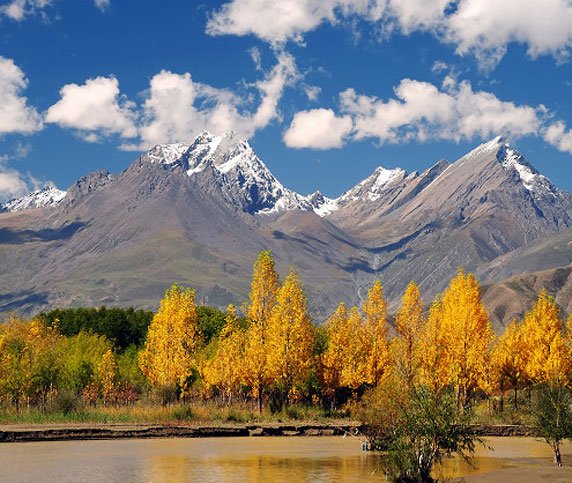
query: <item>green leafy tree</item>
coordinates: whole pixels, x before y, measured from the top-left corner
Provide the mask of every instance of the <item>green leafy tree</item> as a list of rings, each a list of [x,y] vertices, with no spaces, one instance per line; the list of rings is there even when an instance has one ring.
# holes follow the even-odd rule
[[[153,312],[138,309],[117,307],[109,308],[103,306],[99,308],[90,308],[84,307],[76,308],[56,309],[46,313],[41,313],[39,317],[47,326],[56,328],[62,335],[70,337],[78,334],[82,331],[102,335],[111,341],[117,351],[122,352],[131,345],[140,346],[144,343],[149,325],[153,317]]]
[[[361,420],[366,423],[370,445],[375,449],[383,449],[388,453],[384,463],[389,476],[393,481],[406,482],[432,482],[431,471],[446,457],[456,454],[470,461],[477,440],[470,429],[468,412],[459,409],[454,393],[450,389],[440,393],[423,386],[407,387],[406,382],[388,378],[366,395]]]
[[[67,338],[63,344],[62,349],[62,362],[64,369],[62,377],[61,387],[79,395],[93,380],[96,370],[105,353],[112,349],[112,344],[106,337],[81,331],[77,335]]]
[[[561,445],[564,440],[572,437],[572,397],[569,389],[561,385],[553,384],[540,384],[535,391],[535,396],[531,410],[534,426],[537,432],[550,446],[553,452],[555,465],[562,466]]]
[[[203,344],[206,345],[210,343],[214,338],[219,336],[223,328],[226,324],[226,320],[227,314],[217,308],[208,306],[197,306],[196,309],[198,320],[198,328]]]

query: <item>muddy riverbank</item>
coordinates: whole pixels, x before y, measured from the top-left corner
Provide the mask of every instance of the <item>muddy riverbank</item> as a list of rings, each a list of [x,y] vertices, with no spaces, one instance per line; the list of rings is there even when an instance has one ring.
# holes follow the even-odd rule
[[[291,424],[255,424],[206,426],[192,425],[156,425],[134,424],[69,424],[41,425],[0,425],[0,442],[62,441],[81,440],[171,438],[259,437],[264,436],[328,436],[361,435],[364,428],[355,422],[346,424],[330,424],[304,423],[295,425]],[[474,425],[474,431],[476,435],[490,437],[525,437],[535,436],[533,430],[527,426],[517,425]]]

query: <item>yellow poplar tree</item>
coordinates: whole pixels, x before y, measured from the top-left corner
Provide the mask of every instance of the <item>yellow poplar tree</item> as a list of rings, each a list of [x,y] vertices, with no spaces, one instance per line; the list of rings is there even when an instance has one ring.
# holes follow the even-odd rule
[[[226,402],[230,404],[234,394],[238,393],[241,383],[242,373],[241,368],[244,361],[244,354],[245,334],[243,329],[239,326],[236,308],[232,303],[227,309],[227,314],[224,326],[220,334],[216,351],[213,358],[207,361],[203,369],[203,379],[207,388],[214,387],[221,391]]]
[[[313,363],[313,350],[315,339],[314,329],[307,308],[307,300],[301,283],[297,274],[292,269],[277,294],[276,304],[272,312],[268,325],[267,339],[268,355],[268,373],[270,381],[282,389],[287,397],[291,395],[296,385],[302,383],[308,379]]]
[[[559,309],[553,298],[548,296],[547,291],[542,291],[534,307],[525,315],[523,328],[526,339],[529,345],[529,357],[526,371],[534,382],[541,383],[567,384],[569,380],[570,368],[570,358],[565,335],[564,324],[559,315]]]
[[[279,278],[270,251],[262,251],[254,265],[249,302],[246,312],[250,320],[250,324],[247,330],[243,370],[243,376],[245,384],[251,387],[253,397],[257,398],[259,411],[262,411],[263,393],[268,382],[266,333],[269,319],[276,302],[277,293],[279,289]]]
[[[507,383],[511,386],[514,392],[514,404],[516,408],[518,404],[518,388],[527,382],[529,378],[527,371],[528,359],[530,352],[530,348],[523,329],[523,325],[514,321],[506,327],[503,333],[497,340],[492,351],[492,364],[493,370],[497,372],[501,393],[504,393]]]
[[[347,310],[344,303],[340,303],[333,314],[329,318],[326,322],[327,345],[327,349],[322,355],[322,375],[326,391],[331,395],[335,394],[335,390],[341,386],[342,376],[342,369],[344,362],[344,355],[347,348],[349,336],[347,332],[348,316]]]
[[[475,277],[470,273],[465,275],[463,271],[459,269],[457,276],[453,278],[443,296],[442,303],[442,321],[444,331],[449,339],[448,348],[448,353],[451,366],[453,383],[456,385],[459,402],[465,405],[473,391],[485,383],[490,366],[490,349],[493,339],[493,333],[486,310],[481,302],[479,285]]]
[[[117,386],[117,382],[118,368],[115,356],[111,350],[107,350],[104,354],[96,370],[96,377],[105,406],[112,399],[116,392]]]
[[[364,384],[369,383],[371,374],[370,370],[371,352],[371,347],[372,343],[369,328],[364,322],[362,317],[357,307],[353,307],[350,311],[344,331],[346,335],[346,344],[342,354],[342,364],[341,385],[356,390]]]
[[[153,318],[148,330],[147,340],[139,358],[141,370],[155,387],[167,389],[184,389],[187,380],[192,373],[195,363],[195,351],[199,341],[198,318],[194,299],[196,293],[188,288],[184,290],[177,285],[173,285],[166,293],[160,304],[159,309]]]
[[[412,387],[418,374],[420,362],[420,353],[419,348],[421,331],[424,325],[423,309],[423,305],[418,287],[414,282],[410,282],[403,296],[401,306],[395,317],[395,328],[397,332],[397,336],[393,341],[393,351],[396,369],[399,375],[404,381],[408,387]]]
[[[273,259],[270,251],[261,251],[254,265],[247,314],[248,318],[263,326],[266,324],[275,305],[278,291],[280,287],[279,277],[275,267],[275,263]]]
[[[62,371],[61,354],[61,344],[64,339],[55,329],[45,326],[38,318],[28,321],[13,317],[0,326],[0,393],[10,398],[18,410],[22,397],[40,397],[42,406],[44,409],[49,390],[54,387]]]
[[[441,298],[437,296],[430,309],[429,315],[426,322],[422,328],[420,335],[419,348],[419,384],[426,386],[434,392],[439,393],[443,391],[451,382],[451,371],[447,348],[450,341],[444,329],[443,318],[443,308]]]
[[[376,280],[368,292],[368,296],[363,305],[362,310],[364,314],[366,329],[370,336],[364,342],[364,349],[369,351],[367,365],[367,382],[372,385],[377,385],[381,379],[388,371],[388,367],[390,362],[389,349],[387,319],[387,309],[384,297],[383,287],[380,280]],[[372,347],[367,347],[368,341]]]

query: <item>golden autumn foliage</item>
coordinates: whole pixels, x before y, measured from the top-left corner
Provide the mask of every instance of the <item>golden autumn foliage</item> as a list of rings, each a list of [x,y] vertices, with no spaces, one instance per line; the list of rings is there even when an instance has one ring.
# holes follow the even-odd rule
[[[420,333],[419,350],[419,371],[418,375],[420,385],[426,386],[436,393],[441,393],[451,382],[451,374],[450,363],[448,355],[448,347],[449,341],[444,330],[443,317],[443,305],[440,297],[437,297],[430,309],[429,315],[425,324]]]
[[[292,269],[277,294],[276,303],[272,311],[267,328],[267,346],[268,350],[267,369],[270,383],[277,385],[282,388],[287,396],[291,394],[296,385],[303,383],[308,379],[313,363],[313,349],[315,341],[314,327],[308,314],[307,301],[301,283],[297,274]]]
[[[184,289],[174,284],[166,293],[149,327],[147,339],[144,347],[139,356],[140,367],[153,386],[165,388],[177,387],[183,389],[195,365],[195,350],[198,344],[199,335],[198,330],[198,319],[194,300],[195,294],[190,288]]]
[[[322,357],[321,366],[322,364],[322,376],[326,390],[332,393],[337,388],[341,386],[342,378],[342,369],[344,362],[344,356],[347,344],[347,340],[349,335],[346,330],[348,322],[348,314],[344,303],[340,303],[335,311],[326,322],[327,339],[328,343],[327,348]]]
[[[570,384],[570,350],[566,339],[564,323],[559,315],[559,309],[552,298],[544,290],[533,307],[525,316],[523,323],[524,337],[526,341],[529,355],[527,359],[526,372],[533,381],[539,383]]]
[[[245,331],[239,326],[236,308],[232,303],[227,309],[227,315],[225,321],[225,325],[221,331],[214,356],[205,362],[201,371],[206,391],[213,389],[220,391],[226,401],[230,403],[233,397],[239,390],[242,380],[242,368],[244,359]]]
[[[326,323],[328,339],[328,346],[326,351],[323,355],[323,376],[327,387],[332,391],[339,387],[345,387],[354,390],[367,383],[369,379],[370,352],[372,341],[369,332],[357,307],[353,307],[348,313],[344,304],[340,304],[335,312]]]
[[[47,327],[38,320],[34,319],[27,321],[13,317],[5,323],[0,325],[0,392],[9,396],[17,408],[23,398],[39,397],[43,406],[45,404],[47,392],[56,382],[61,369],[61,347],[64,337],[51,327]]]
[[[345,341],[345,349],[343,352],[341,379],[341,385],[355,390],[364,384],[368,383],[370,379],[371,347],[372,342],[369,328],[365,323],[357,307],[352,307],[348,315],[346,325],[344,330],[346,334]]]
[[[338,387],[344,387],[355,390],[365,385],[377,385],[387,373],[391,362],[389,351],[387,316],[387,310],[383,295],[383,288],[381,283],[378,279],[371,287],[362,308],[363,316],[357,307],[352,307],[349,312],[342,302],[326,323],[328,346],[322,357],[323,380],[330,393]]]
[[[383,287],[380,280],[376,280],[368,292],[368,296],[362,307],[366,329],[369,334],[370,347],[365,346],[364,349],[368,351],[367,372],[366,381],[371,385],[377,385],[385,374],[387,374],[390,363],[387,318],[387,309],[384,297]]]
[[[246,313],[249,319],[256,322],[260,325],[264,326],[268,320],[276,302],[277,294],[280,286],[279,277],[275,267],[275,263],[271,255],[271,251],[261,251],[254,265],[251,286],[251,290],[249,296],[249,302]]]
[[[276,300],[279,287],[279,278],[275,267],[275,263],[269,251],[262,251],[254,265],[248,306],[246,308],[246,312],[250,320],[250,324],[247,330],[243,364],[243,379],[245,384],[251,387],[252,396],[258,398],[259,410],[262,410],[262,399],[264,390],[269,381],[267,366],[267,325],[271,314],[276,304]]]
[[[298,274],[292,269],[281,286],[271,252],[263,251],[254,264],[249,300],[241,310],[248,318],[239,319],[236,306],[229,305],[226,315],[217,309],[195,309],[194,291],[175,286],[167,290],[150,324],[144,346],[119,350],[116,342],[101,335],[83,331],[68,337],[59,334],[58,320],[51,326],[42,318],[25,321],[13,317],[0,326],[0,402],[19,407],[21,401],[46,407],[46,401],[55,401],[59,389],[94,405],[101,399],[106,403],[119,400],[121,391],[131,389],[130,402],[148,392],[149,384],[170,399],[176,394],[193,395],[187,386],[191,382],[206,397],[229,403],[241,397],[257,402],[260,410],[266,397],[271,409],[288,400],[322,401],[336,407],[348,398],[359,398],[367,388],[386,384],[388,379],[409,390],[427,389],[440,396],[453,390],[460,407],[469,404],[474,397],[498,395],[510,388],[515,391],[515,405],[518,389],[539,384],[561,387],[572,385],[572,315],[565,323],[554,300],[544,291],[522,321],[510,323],[495,341],[476,278],[459,270],[443,294],[438,295],[425,315],[419,288],[413,281],[408,285],[394,319],[395,332],[390,335],[388,310],[381,281],[372,284],[361,307],[348,308],[341,302],[322,328],[314,327],[308,311],[308,302]]]
[[[449,286],[443,295],[441,312],[443,333],[448,338],[447,353],[450,366],[452,383],[456,386],[461,403],[466,403],[472,391],[487,383],[490,360],[490,350],[493,339],[493,333],[486,310],[480,299],[480,290],[477,280],[471,273],[465,274],[460,269],[457,276],[451,280]]]
[[[101,394],[103,398],[104,404],[107,404],[114,396],[117,389],[117,383],[118,369],[115,356],[112,350],[106,351],[96,369],[96,379],[98,383]]]
[[[527,371],[528,361],[530,354],[529,342],[526,337],[523,325],[514,320],[506,327],[504,331],[497,340],[492,352],[492,366],[498,374],[501,387],[506,387],[506,383],[510,384],[514,389],[526,382],[529,378]]]
[[[418,287],[414,282],[410,282],[403,296],[401,306],[395,317],[395,327],[397,335],[392,342],[392,352],[394,360],[395,369],[407,386],[411,387],[418,376],[420,368],[420,344],[421,332],[425,323],[423,315],[423,305]]]

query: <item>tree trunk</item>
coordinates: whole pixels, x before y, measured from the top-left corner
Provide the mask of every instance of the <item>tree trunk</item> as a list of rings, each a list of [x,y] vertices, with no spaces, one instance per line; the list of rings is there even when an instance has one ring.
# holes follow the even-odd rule
[[[560,443],[556,441],[554,441],[552,445],[553,449],[554,457],[554,461],[557,466],[561,467],[562,465],[562,461],[560,447]]]
[[[517,409],[518,407],[518,388],[516,384],[514,386],[514,408]]]

